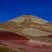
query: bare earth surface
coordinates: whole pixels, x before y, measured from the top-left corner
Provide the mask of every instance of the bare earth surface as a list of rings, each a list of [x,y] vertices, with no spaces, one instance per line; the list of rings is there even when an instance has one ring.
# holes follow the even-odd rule
[[[1,46],[5,45],[3,46],[11,48],[14,50],[15,49],[19,50],[19,48],[23,50],[19,51],[9,51],[12,52],[52,52],[52,21],[51,23],[36,16],[28,15],[24,15],[17,17],[13,19],[6,22],[0,23],[0,46],[3,45]],[[15,33],[14,34],[14,32],[15,32]],[[8,51],[7,50],[7,52],[8,52]]]
[[[2,42],[3,45],[7,45],[8,47],[17,48],[23,48],[24,50],[24,52],[52,52],[52,43],[45,42],[37,41],[30,40],[25,37],[19,35],[14,33],[5,31],[4,33],[4,31],[0,31],[0,45]]]

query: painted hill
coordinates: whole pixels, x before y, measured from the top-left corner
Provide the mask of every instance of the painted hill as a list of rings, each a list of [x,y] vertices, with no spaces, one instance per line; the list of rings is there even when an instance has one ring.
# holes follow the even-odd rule
[[[5,49],[5,48],[9,48],[8,52],[10,50],[10,52],[14,51],[14,52],[21,52],[20,50],[22,50],[22,52],[32,52],[33,49],[33,52],[36,51],[36,52],[45,52],[46,51],[46,52],[50,52],[51,49],[51,52],[52,52],[52,22],[51,23],[45,20],[41,19],[40,17],[37,17],[37,16],[32,16],[32,15],[22,15],[22,16],[20,16],[13,19],[12,19],[6,22],[0,23],[0,47],[2,47],[2,50],[0,49],[1,51],[3,51],[3,49]],[[23,40],[22,42],[20,41],[19,43],[18,40]],[[24,41],[24,40],[27,40],[27,41]],[[11,48],[12,48],[12,51],[11,51]],[[19,48],[21,48],[19,49]],[[17,51],[16,51],[17,50]],[[19,51],[18,51],[19,50]]]
[[[5,28],[6,29],[17,33],[18,32],[24,34],[26,37],[26,35],[29,36],[34,36],[32,37],[39,36],[44,36],[51,35],[52,33],[52,27],[48,21],[44,20],[39,17],[30,15],[23,15],[18,17],[17,17],[6,22],[2,23],[0,23],[0,27]],[[48,24],[49,24],[49,25],[48,26]]]

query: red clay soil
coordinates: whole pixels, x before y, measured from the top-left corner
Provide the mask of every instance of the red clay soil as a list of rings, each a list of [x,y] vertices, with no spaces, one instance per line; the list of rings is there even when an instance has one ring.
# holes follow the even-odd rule
[[[46,46],[36,46],[40,44],[39,43],[35,43],[35,41],[33,44],[30,42],[26,44],[22,43],[24,44],[16,44],[17,42],[15,41],[12,43],[12,45],[17,46],[23,45],[21,46],[26,45],[26,49],[24,46],[25,51],[23,52],[52,52],[52,47]],[[22,36],[19,34],[14,33],[12,32],[4,31],[0,31],[0,40],[28,40],[27,38]],[[8,44],[9,47],[11,45],[9,44]],[[30,48],[27,47],[30,46]],[[40,45],[42,44],[41,42]],[[8,42],[10,43],[10,41]],[[3,43],[5,43],[4,41]],[[25,43],[26,43],[26,42],[25,41]],[[35,44],[35,45],[34,46],[34,44]],[[16,43],[15,43],[15,42],[16,42]]]
[[[0,31],[0,41],[1,39],[4,40],[29,40],[27,38],[15,33],[7,31]]]
[[[51,38],[52,38],[52,34],[50,35],[47,36]]]

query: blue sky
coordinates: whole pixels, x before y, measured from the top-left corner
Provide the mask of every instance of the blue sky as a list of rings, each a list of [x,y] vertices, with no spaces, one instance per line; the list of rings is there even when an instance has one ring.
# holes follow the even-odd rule
[[[35,16],[39,16],[39,17],[49,21],[50,22],[52,22],[52,0],[0,0],[0,22],[3,22],[11,19],[17,17],[15,16],[19,16],[25,14],[30,14]]]

